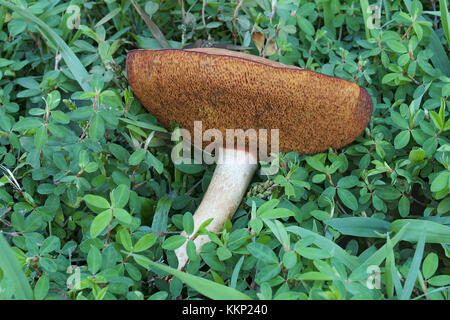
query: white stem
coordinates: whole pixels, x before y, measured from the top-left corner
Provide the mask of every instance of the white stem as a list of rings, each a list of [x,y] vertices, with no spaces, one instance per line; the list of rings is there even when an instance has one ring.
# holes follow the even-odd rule
[[[207,230],[217,233],[222,231],[224,225],[227,219],[230,219],[237,209],[258,166],[256,156],[246,151],[233,149],[220,149],[217,165],[210,183],[201,203],[193,216],[194,220],[194,228],[193,235],[197,232],[200,226],[208,219],[213,218],[212,222],[207,226]],[[189,259],[186,252],[186,243],[175,251],[178,261],[178,269],[182,269],[186,264]],[[198,254],[202,245],[210,241],[208,235],[199,235],[194,240]],[[182,235],[189,237],[184,231]]]

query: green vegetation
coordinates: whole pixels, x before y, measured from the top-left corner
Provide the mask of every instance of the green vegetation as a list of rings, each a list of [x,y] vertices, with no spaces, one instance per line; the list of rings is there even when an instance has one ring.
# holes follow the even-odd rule
[[[448,1],[302,0],[208,0],[90,1],[0,1],[0,299],[279,299],[450,299],[450,176],[449,159],[450,33]],[[355,142],[344,148],[312,156],[280,153],[281,168],[275,176],[256,175],[242,205],[220,234],[210,234],[212,241],[203,247],[201,255],[197,257],[188,243],[191,260],[185,273],[176,270],[175,249],[182,245],[181,231],[192,229],[192,216],[208,185],[214,167],[205,165],[174,165],[170,158],[172,145],[168,131],[135,100],[126,80],[124,68],[127,51],[137,48],[179,48],[206,43],[203,39],[230,49],[245,47],[248,53],[347,79],[367,88],[374,102],[373,117],[367,129]]]

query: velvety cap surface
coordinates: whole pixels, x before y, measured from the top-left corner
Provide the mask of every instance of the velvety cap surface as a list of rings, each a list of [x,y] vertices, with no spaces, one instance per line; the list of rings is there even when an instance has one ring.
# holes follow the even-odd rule
[[[202,130],[218,129],[225,135],[225,129],[269,129],[279,129],[279,141],[280,151],[296,151],[302,153],[312,153],[324,151],[331,147],[337,149],[350,143],[360,135],[369,122],[372,112],[372,100],[365,89],[350,81],[287,65],[247,54],[220,49],[198,49],[186,50],[165,49],[161,50],[134,50],[127,54],[127,74],[130,85],[135,95],[149,112],[156,116],[161,123],[167,127],[174,121],[193,134],[194,121],[202,121]]]

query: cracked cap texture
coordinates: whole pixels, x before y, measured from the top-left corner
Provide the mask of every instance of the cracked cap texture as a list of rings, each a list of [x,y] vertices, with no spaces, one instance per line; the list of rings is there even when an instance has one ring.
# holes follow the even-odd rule
[[[225,140],[226,129],[267,129],[270,147],[270,129],[279,129],[279,149],[286,152],[293,151],[309,154],[324,151],[331,147],[337,149],[349,144],[361,134],[369,122],[372,112],[372,100],[365,89],[350,81],[283,64],[248,54],[221,49],[207,48],[186,50],[167,49],[157,50],[135,50],[127,53],[127,75],[131,88],[144,107],[169,129],[171,121],[194,134],[194,121],[202,121],[202,131],[209,129],[217,129],[221,131]],[[203,146],[209,145],[206,141]]]

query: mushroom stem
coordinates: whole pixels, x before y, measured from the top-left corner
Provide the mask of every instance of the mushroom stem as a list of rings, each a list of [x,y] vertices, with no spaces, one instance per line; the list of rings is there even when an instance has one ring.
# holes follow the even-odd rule
[[[221,231],[227,219],[230,219],[240,204],[248,186],[258,166],[256,155],[247,151],[237,149],[225,148],[219,150],[219,154],[217,164],[213,176],[206,192],[202,200],[193,217],[194,221],[194,230],[192,235],[196,234],[200,226],[206,221],[211,218],[213,219],[206,229],[211,232],[217,233]],[[189,259],[186,250],[187,240],[182,246],[175,251],[178,261],[178,269],[181,270],[185,266]],[[193,240],[198,254],[202,245],[210,241],[208,235],[199,235]],[[189,239],[191,239],[184,231],[182,234]]]

